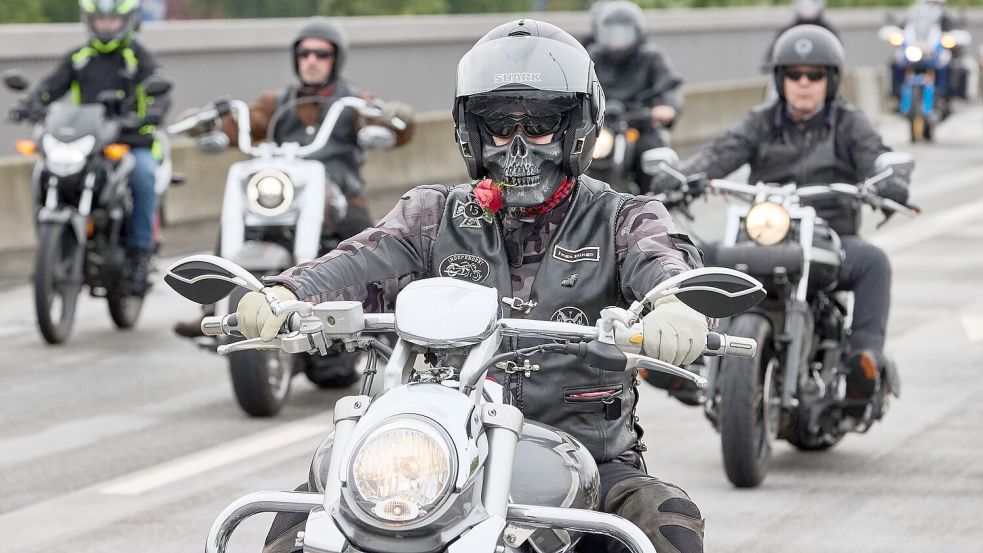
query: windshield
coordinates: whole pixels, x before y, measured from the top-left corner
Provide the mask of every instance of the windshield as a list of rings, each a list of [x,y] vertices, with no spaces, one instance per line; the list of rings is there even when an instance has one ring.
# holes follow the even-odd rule
[[[105,108],[100,104],[89,104],[78,106],[62,103],[57,103],[50,106],[45,119],[44,130],[63,142],[70,142],[87,135],[98,135],[105,121]]]

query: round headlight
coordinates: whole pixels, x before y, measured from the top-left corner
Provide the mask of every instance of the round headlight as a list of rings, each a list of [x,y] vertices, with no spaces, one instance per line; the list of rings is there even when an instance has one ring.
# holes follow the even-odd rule
[[[601,159],[607,157],[612,151],[614,143],[614,134],[608,129],[602,129],[600,134],[596,140],[593,152],[593,159]]]
[[[921,60],[923,56],[922,50],[918,46],[910,45],[905,49],[905,56],[908,61],[913,62],[917,62]]]
[[[763,202],[752,207],[745,218],[745,227],[750,238],[760,245],[767,246],[773,245],[782,241],[788,233],[790,226],[790,217],[787,210],[781,205],[771,202]]]
[[[390,526],[402,526],[424,519],[449,495],[453,482],[456,460],[449,445],[449,440],[440,429],[422,420],[403,418],[384,425],[371,432],[355,451],[349,481],[357,507],[370,516]]]
[[[267,216],[277,216],[287,211],[291,205],[294,195],[294,188],[288,176],[280,171],[270,170],[264,170],[252,176],[248,182],[246,189],[246,194],[250,209],[259,214]]]

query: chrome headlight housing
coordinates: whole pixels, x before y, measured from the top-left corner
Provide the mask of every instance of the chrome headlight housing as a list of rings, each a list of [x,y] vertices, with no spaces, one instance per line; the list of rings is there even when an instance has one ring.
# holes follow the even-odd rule
[[[62,142],[50,134],[45,134],[42,138],[42,149],[45,159],[45,165],[51,173],[63,177],[71,176],[79,172],[85,167],[87,156],[91,153],[96,141],[95,136],[87,135],[69,143]]]
[[[595,143],[593,153],[593,159],[602,159],[610,155],[614,144],[614,135],[608,128],[602,128],[602,129]]]
[[[745,218],[745,227],[749,237],[761,246],[769,246],[779,243],[787,236],[790,228],[791,220],[788,211],[782,206],[773,202],[762,202],[752,207]]]
[[[908,45],[905,49],[904,53],[905,57],[909,62],[916,63],[922,60],[923,56],[923,52],[921,48],[917,46],[913,45]]]
[[[403,416],[398,419],[381,425],[369,433],[352,452],[348,484],[358,511],[387,526],[400,527],[420,522],[432,514],[451,495],[457,471],[457,459],[449,437],[443,429],[423,417]]]
[[[249,209],[257,214],[270,217],[274,217],[287,212],[292,204],[295,192],[293,184],[289,177],[281,171],[267,169],[256,173],[249,180],[246,186],[246,195]]]

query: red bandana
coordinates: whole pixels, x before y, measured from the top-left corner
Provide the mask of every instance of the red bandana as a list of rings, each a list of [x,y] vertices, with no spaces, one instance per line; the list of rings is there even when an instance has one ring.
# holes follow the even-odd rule
[[[524,218],[536,217],[551,210],[564,201],[570,194],[573,191],[576,180],[568,178],[564,180],[555,192],[542,204],[524,208],[517,209],[517,217]]]

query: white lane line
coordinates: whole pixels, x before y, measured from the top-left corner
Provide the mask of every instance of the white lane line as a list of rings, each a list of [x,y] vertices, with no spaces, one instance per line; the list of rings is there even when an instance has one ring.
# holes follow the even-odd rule
[[[122,495],[129,496],[138,495],[200,474],[221,467],[320,435],[326,435],[331,427],[331,419],[329,414],[323,414],[303,419],[182,457],[119,478],[98,489],[98,493],[105,495]]]
[[[974,343],[983,341],[983,316],[978,316],[964,315],[962,318],[962,323],[968,339],[970,343]]]
[[[983,217],[983,200],[978,200],[968,204],[927,215],[921,215],[904,226],[881,232],[869,237],[870,241],[886,250],[895,250],[929,240],[945,232],[956,229],[960,224],[975,218]]]

